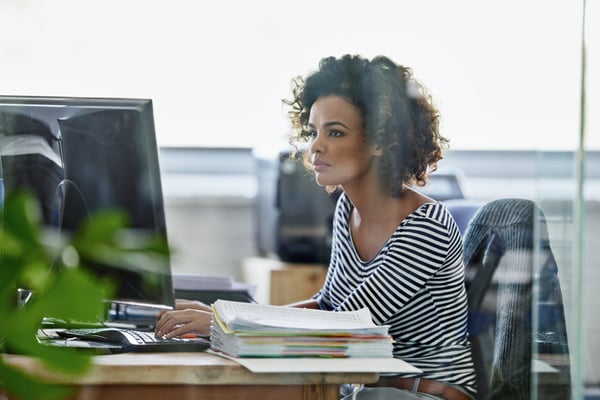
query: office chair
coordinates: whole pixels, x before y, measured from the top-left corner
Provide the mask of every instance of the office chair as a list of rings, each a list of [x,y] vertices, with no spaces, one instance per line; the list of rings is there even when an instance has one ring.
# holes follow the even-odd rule
[[[557,273],[557,266],[549,244],[545,217],[540,207],[534,201],[523,199],[499,199],[485,204],[477,212],[469,224],[464,239],[464,257],[469,310],[469,331],[478,383],[478,399],[530,399],[532,392],[532,353],[560,353],[568,357],[567,337],[562,298]],[[570,391],[570,373],[567,361],[565,368],[560,368],[557,378],[564,384],[551,387],[553,398],[568,399]],[[532,313],[532,306],[545,305],[536,313]],[[539,314],[537,330],[532,316]]]
[[[57,194],[59,184],[63,180],[64,174],[60,152],[60,138],[54,134],[49,126],[41,120],[20,112],[0,111],[0,178],[4,177],[4,191],[6,195],[17,190],[25,190],[31,192],[39,201],[42,215],[45,225],[57,225],[57,214],[60,207],[60,200]]]
[[[460,198],[456,199],[450,199],[443,202],[454,219],[462,236],[464,237],[467,228],[470,222],[478,210],[482,207],[485,202],[477,200]]]

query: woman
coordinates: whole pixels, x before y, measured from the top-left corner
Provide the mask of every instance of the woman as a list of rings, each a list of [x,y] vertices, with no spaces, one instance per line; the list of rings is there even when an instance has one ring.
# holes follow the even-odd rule
[[[445,206],[419,193],[412,186],[426,184],[429,172],[435,169],[447,140],[438,132],[439,116],[422,86],[412,78],[411,70],[381,56],[370,60],[357,56],[346,55],[340,58],[329,57],[320,61],[319,69],[306,77],[294,79],[293,98],[288,101],[293,132],[290,140],[304,155],[308,168],[314,172],[316,182],[331,191],[341,190],[334,215],[331,260],[324,286],[313,298],[291,305],[335,311],[356,310],[367,306],[375,323],[389,325],[394,341],[394,354],[422,370],[423,374],[411,376],[382,376],[379,382],[350,395],[365,399],[386,398],[416,399],[420,398],[469,399],[475,394],[475,377],[466,330],[467,311],[461,238],[457,227]],[[173,326],[190,323],[198,327],[208,322],[207,311],[181,310],[181,320],[172,316],[159,322],[157,333],[172,336],[185,332],[188,328],[184,325],[167,334]]]
[[[467,312],[461,237],[454,221],[444,206],[414,190],[413,185],[425,185],[429,172],[435,169],[447,140],[438,133],[439,116],[424,88],[413,78],[410,70],[382,56],[371,59],[347,55],[337,59],[332,57],[321,60],[318,70],[305,78],[296,78],[290,114],[293,130],[291,140],[299,149],[304,141],[307,145],[304,153],[319,185],[342,190],[334,216],[331,260],[326,281],[321,291],[311,299],[293,305],[337,311],[370,308],[375,323],[388,325],[395,341],[394,354],[422,370],[423,375],[411,377],[383,377],[376,385],[378,389],[364,389],[357,397],[374,398],[376,392],[397,392],[394,398],[420,398],[413,391],[437,395],[441,398],[466,399],[475,394],[475,377],[466,330]]]

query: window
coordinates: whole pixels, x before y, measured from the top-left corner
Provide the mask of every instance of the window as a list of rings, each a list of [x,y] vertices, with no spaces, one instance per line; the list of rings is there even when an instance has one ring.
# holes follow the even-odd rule
[[[578,128],[579,100],[581,6],[571,1],[500,1],[483,3],[465,0],[427,2],[375,0],[366,4],[360,0],[285,2],[231,0],[207,4],[189,0],[173,2],[133,0],[128,1],[108,0],[91,2],[30,0],[2,2],[0,17],[0,53],[3,61],[0,67],[0,83],[3,93],[60,96],[141,97],[153,99],[159,146],[256,147],[267,146],[287,134],[288,126],[280,99],[289,96],[289,79],[314,67],[322,56],[358,53],[368,56],[384,54],[413,68],[416,75],[428,86],[442,113],[443,133],[451,139],[453,149],[575,149],[576,143],[570,133]],[[590,139],[589,147],[600,147],[600,139]]]

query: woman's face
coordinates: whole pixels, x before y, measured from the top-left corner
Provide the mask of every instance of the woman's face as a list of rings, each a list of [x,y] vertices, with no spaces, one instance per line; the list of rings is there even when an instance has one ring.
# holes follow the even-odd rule
[[[310,145],[311,159],[317,183],[323,186],[335,186],[339,185],[343,187],[360,182],[373,170],[371,160],[380,153],[376,146],[368,143],[363,123],[363,118],[360,109],[339,96],[328,96],[317,99],[311,108],[309,118],[308,126],[311,137]]]

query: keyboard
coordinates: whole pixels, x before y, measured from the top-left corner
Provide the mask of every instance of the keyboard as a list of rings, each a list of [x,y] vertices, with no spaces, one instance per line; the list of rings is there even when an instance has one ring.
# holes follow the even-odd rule
[[[210,348],[210,341],[206,338],[181,338],[163,339],[154,337],[154,332],[120,328],[108,327],[106,328],[80,328],[59,330],[57,334],[61,337],[68,339],[74,339],[83,341],[107,343],[117,345],[116,349],[111,352],[192,352],[205,351]]]

